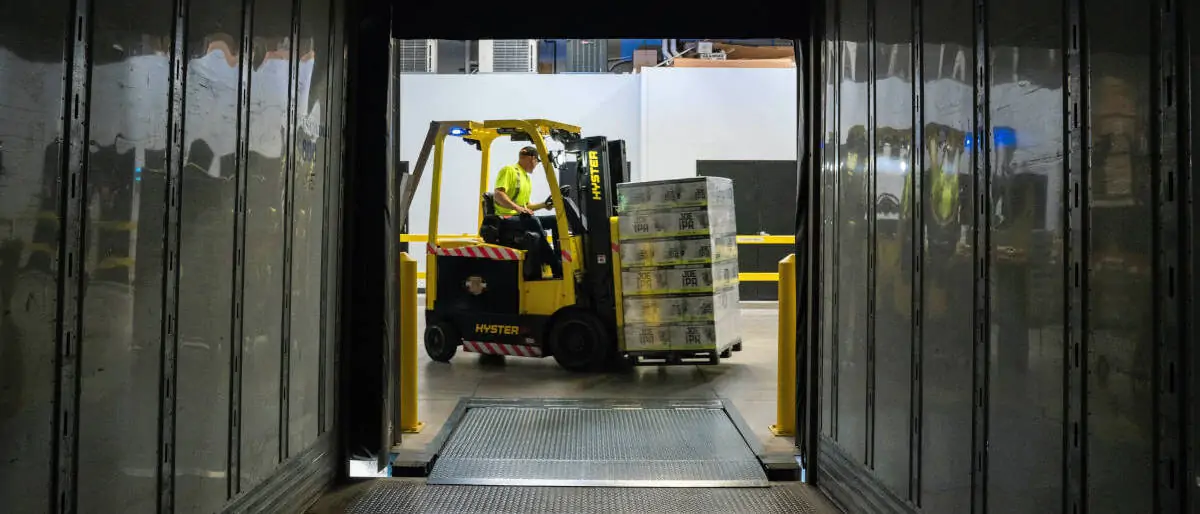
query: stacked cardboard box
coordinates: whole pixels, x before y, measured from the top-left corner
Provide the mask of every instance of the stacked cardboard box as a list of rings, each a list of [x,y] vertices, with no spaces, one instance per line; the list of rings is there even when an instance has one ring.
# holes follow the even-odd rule
[[[699,177],[686,179],[618,184],[619,232],[623,312],[625,325],[623,337],[624,349],[630,352],[653,352],[664,351],[700,354],[724,352],[739,340],[738,265],[732,180],[722,178]]]

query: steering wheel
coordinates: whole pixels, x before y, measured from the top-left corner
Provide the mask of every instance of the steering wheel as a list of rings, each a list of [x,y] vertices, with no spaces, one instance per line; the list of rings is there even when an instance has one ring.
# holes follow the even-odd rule
[[[571,185],[564,185],[560,187],[561,196],[565,198],[569,198],[571,193]],[[549,195],[544,203],[547,209],[553,209],[553,195]]]

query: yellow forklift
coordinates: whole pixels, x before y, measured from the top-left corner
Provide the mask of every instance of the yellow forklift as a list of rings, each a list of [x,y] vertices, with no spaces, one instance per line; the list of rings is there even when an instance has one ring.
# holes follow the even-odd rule
[[[624,142],[599,136],[583,138],[579,127],[546,120],[433,121],[405,191],[402,203],[407,206],[431,151],[433,159],[426,265],[426,300],[424,346],[434,361],[449,362],[460,348],[473,353],[540,358],[553,356],[562,368],[580,371],[598,369],[620,355],[618,341],[621,323],[619,273],[614,257],[615,184],[629,179]],[[554,209],[557,237],[550,237],[550,257],[545,250],[546,230],[530,230],[530,220],[496,215],[489,177],[491,143],[503,138],[535,146],[552,195],[545,202]],[[481,153],[477,234],[469,236],[438,236],[444,146],[456,140],[472,146]],[[560,187],[556,170],[563,159],[567,182],[578,185]],[[561,273],[550,272],[546,258],[561,259]],[[562,151],[548,151],[547,139],[563,144]]]

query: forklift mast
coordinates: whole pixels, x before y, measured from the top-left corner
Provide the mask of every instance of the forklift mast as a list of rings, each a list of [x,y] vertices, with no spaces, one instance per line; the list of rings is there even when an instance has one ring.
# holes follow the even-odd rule
[[[615,312],[617,299],[614,292],[615,283],[612,268],[613,251],[610,241],[611,229],[610,220],[615,214],[616,184],[627,179],[628,175],[624,141],[616,140],[610,141],[600,135],[581,139],[566,146],[565,150],[575,155],[575,162],[561,167],[562,183],[572,185],[571,195],[582,212],[587,229],[582,259],[586,272],[577,300],[581,305],[585,302],[604,318],[605,322],[615,327]]]

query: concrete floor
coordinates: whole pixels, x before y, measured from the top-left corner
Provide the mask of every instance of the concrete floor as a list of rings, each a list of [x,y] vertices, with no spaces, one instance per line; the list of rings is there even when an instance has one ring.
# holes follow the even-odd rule
[[[437,434],[461,397],[592,398],[721,398],[730,400],[769,452],[794,452],[793,439],[772,436],[768,426],[776,422],[777,330],[777,314],[772,303],[742,307],[743,349],[717,365],[693,366],[638,367],[621,374],[579,374],[561,369],[552,358],[541,359],[508,357],[497,363],[494,358],[482,359],[479,355],[460,351],[450,363],[433,362],[420,348],[418,366],[418,417],[426,425],[419,434],[404,434],[400,448],[404,451],[424,451]]]

